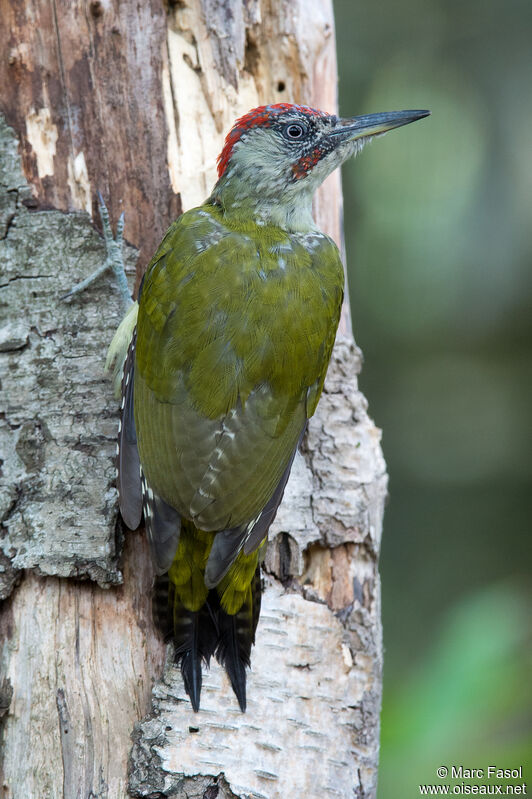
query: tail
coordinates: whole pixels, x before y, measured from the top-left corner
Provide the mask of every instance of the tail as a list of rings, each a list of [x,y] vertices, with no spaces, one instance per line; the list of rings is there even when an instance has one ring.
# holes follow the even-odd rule
[[[202,680],[202,660],[208,666],[217,646],[218,632],[216,614],[219,606],[214,591],[210,592],[200,610],[188,610],[181,600],[175,586],[168,573],[155,577],[155,582],[152,603],[154,622],[163,634],[165,641],[172,640],[174,647],[174,662],[180,666],[185,688],[195,712],[199,711]]]
[[[236,614],[229,614],[220,606],[218,613],[218,638],[215,653],[218,662],[225,668],[242,712],[246,711],[246,667],[250,666],[251,648],[255,641],[255,633],[260,613],[261,593],[260,565],[257,565],[252,581],[249,585],[243,605]]]
[[[173,568],[156,580],[153,604],[154,620],[168,640],[173,640],[176,664],[180,666],[185,689],[190,698],[194,711],[199,711],[202,680],[202,661],[208,666],[213,655],[226,670],[242,711],[246,710],[246,669],[250,664],[250,656],[260,612],[261,596],[260,566],[257,562],[251,581],[244,592],[240,592],[242,600],[236,603],[233,595],[230,611],[240,604],[234,613],[227,612],[227,593],[232,587],[225,585],[225,591],[220,590],[227,578],[217,587],[210,590],[206,589],[201,606],[197,609],[189,609],[193,604],[181,585],[175,585]]]
[[[174,603],[174,627],[173,634],[176,665],[180,665],[185,689],[190,698],[192,706],[195,712],[199,711],[202,682],[202,660],[208,666],[216,645],[217,635],[217,627],[207,598],[206,602],[199,611],[189,611],[178,601]]]

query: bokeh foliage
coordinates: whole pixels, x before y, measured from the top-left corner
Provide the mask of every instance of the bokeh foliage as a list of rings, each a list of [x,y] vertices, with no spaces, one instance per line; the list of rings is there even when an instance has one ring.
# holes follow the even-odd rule
[[[432,117],[378,139],[343,169],[347,257],[355,337],[367,357],[361,380],[373,416],[384,431],[383,446],[391,477],[382,553],[385,678],[379,799],[405,799],[419,795],[419,782],[437,782],[435,768],[457,762],[469,767],[526,765],[525,754],[532,751],[530,720],[530,584],[532,496],[531,415],[532,376],[532,3],[522,0],[383,0],[375,4],[335,0],[340,82],[340,110],[343,115],[409,108],[431,108]]]

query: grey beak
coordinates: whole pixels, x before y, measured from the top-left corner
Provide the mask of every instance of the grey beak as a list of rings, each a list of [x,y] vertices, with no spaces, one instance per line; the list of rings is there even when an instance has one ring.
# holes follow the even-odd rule
[[[384,133],[395,128],[406,125],[428,116],[431,112],[427,110],[404,110],[406,111],[388,112],[357,116],[350,119],[340,119],[337,127],[331,131],[329,135],[342,137],[349,141],[364,137],[373,136]]]

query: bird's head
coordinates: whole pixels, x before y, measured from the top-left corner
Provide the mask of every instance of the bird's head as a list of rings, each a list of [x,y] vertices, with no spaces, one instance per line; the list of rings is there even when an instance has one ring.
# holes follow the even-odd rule
[[[283,224],[297,230],[299,225],[308,226],[312,196],[323,180],[349,157],[358,153],[369,139],[427,116],[430,112],[421,110],[379,113],[345,119],[303,106],[283,103],[255,108],[236,121],[226,138],[224,147],[218,159],[218,180],[211,198],[222,205],[228,214],[244,212],[281,225],[284,221],[275,217],[290,217]]]

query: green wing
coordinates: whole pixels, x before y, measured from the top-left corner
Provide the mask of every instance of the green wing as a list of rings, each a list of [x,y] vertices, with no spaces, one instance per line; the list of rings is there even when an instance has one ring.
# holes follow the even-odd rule
[[[282,480],[308,417],[313,414],[322,388],[338,322],[343,292],[343,271],[336,246],[322,234],[290,235],[274,227],[229,228],[215,207],[207,205],[184,214],[168,232],[146,275],[139,307],[135,377],[135,420],[141,464],[149,487],[180,514],[205,532],[250,527],[256,521]]]

